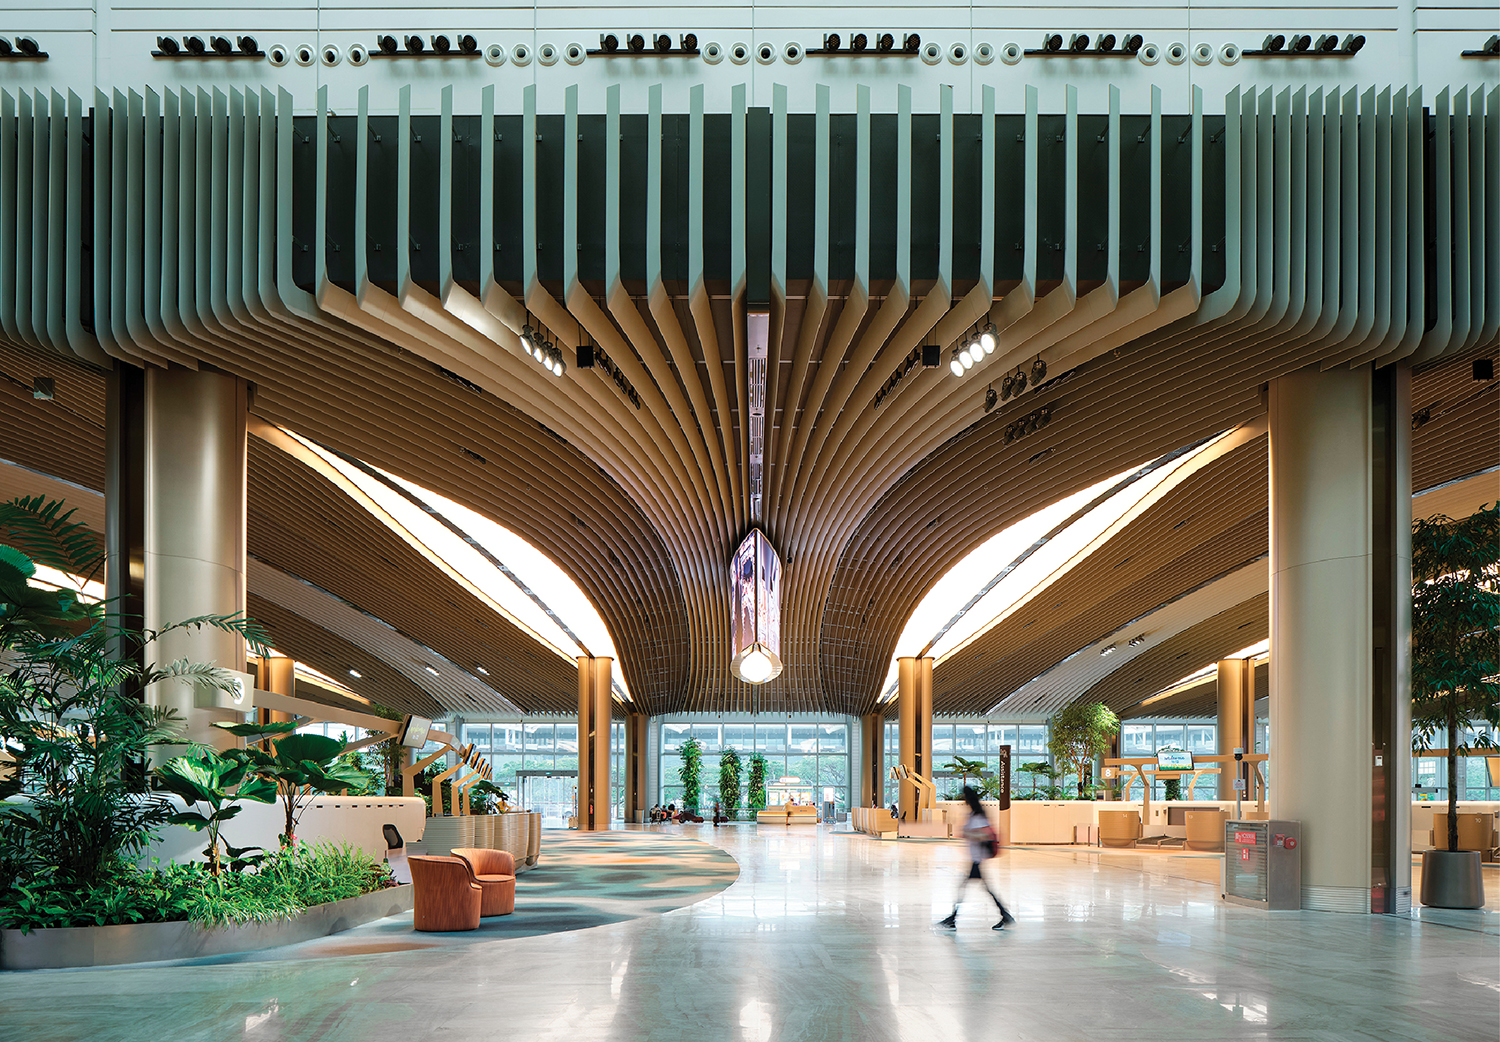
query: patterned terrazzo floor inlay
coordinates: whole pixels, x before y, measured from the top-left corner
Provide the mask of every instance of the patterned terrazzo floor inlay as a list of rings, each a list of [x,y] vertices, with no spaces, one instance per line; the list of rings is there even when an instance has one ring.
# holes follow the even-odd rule
[[[218,963],[318,958],[437,947],[446,948],[497,940],[584,929],[669,912],[720,893],[738,879],[739,865],[728,852],[698,841],[654,832],[581,833],[564,830],[545,830],[539,864],[517,878],[516,911],[511,915],[483,919],[476,931],[438,934],[413,932],[410,914],[388,918],[335,935],[277,949],[201,961]]]

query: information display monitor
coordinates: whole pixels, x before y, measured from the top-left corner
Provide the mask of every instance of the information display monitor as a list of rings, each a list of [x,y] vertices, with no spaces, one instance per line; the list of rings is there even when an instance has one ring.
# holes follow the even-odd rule
[[[398,736],[399,745],[409,748],[421,749],[427,742],[428,733],[434,723],[431,719],[408,714],[403,720]]]
[[[1157,772],[1173,771],[1172,772],[1188,771],[1193,769],[1192,752],[1173,750],[1165,750],[1157,752]]]

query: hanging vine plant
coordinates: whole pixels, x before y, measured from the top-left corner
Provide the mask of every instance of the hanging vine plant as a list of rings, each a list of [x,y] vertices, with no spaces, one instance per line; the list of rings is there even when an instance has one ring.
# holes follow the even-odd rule
[[[764,809],[767,803],[766,780],[767,761],[759,754],[753,754],[750,760],[748,775],[748,801],[749,807],[752,812]]]
[[[683,787],[683,805],[697,813],[701,799],[701,775],[702,765],[701,744],[694,738],[689,738],[681,747],[682,764],[679,770],[679,777]]]
[[[737,819],[741,795],[741,762],[737,753],[731,749],[726,751],[721,755],[719,777],[719,793],[725,815],[731,820]]]

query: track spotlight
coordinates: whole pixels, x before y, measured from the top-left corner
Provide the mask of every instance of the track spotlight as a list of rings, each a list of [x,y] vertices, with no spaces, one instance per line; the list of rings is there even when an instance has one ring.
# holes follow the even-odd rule
[[[1357,54],[1365,45],[1366,39],[1364,35],[1356,34],[1350,34],[1345,37],[1342,44],[1341,49],[1344,53],[1351,55]]]
[[[1101,35],[1097,43],[1097,50],[1102,53],[1110,53],[1114,51],[1116,43],[1116,38],[1114,34],[1105,34]]]
[[[1090,39],[1088,34],[1075,33],[1070,37],[1069,48],[1073,53],[1083,53],[1089,49]]]
[[[1500,56],[1500,35],[1493,35],[1487,40],[1482,53],[1493,56]]]
[[[1034,362],[1031,371],[1030,378],[1033,386],[1038,385],[1045,380],[1047,369],[1046,363],[1038,357]]]
[[[1336,35],[1332,34],[1323,34],[1319,36],[1314,48],[1317,53],[1327,54],[1335,51],[1338,45],[1338,39]]]
[[[1001,383],[1001,395],[1002,399],[1007,400],[1014,394],[1014,376],[1011,374],[1006,374]]]
[[[878,37],[876,47],[877,51],[881,53],[890,53],[894,48],[894,38],[892,34],[888,33],[883,33]]]
[[[909,54],[914,54],[918,52],[921,46],[921,39],[918,34],[912,33],[903,36],[903,50]]]
[[[13,46],[10,40],[0,36],[0,57],[9,57],[13,52]],[[158,38],[158,47],[160,48],[162,38]]]
[[[680,39],[680,48],[683,52],[694,53],[698,52],[698,42],[696,34],[690,33],[683,35]]]
[[[660,34],[654,37],[654,49],[658,52],[665,52],[671,50],[671,38],[666,34]]]
[[[1126,34],[1123,40],[1122,47],[1127,54],[1134,55],[1138,53],[1144,44],[1144,40],[1142,34]]]
[[[857,33],[852,36],[850,42],[850,49],[857,53],[862,53],[867,49],[868,43],[866,34],[862,33]]]
[[[205,52],[205,44],[201,37],[195,36],[189,36],[184,39],[185,48],[188,52],[196,56],[202,56]]]
[[[466,34],[460,36],[458,42],[459,51],[464,54],[471,55],[478,53],[478,46],[477,39],[472,35]]]
[[[984,405],[984,410],[987,414],[996,406],[998,399],[997,393],[991,384],[985,392]]]
[[[971,368],[975,361],[967,344],[960,347],[958,355],[959,360],[965,369]]]
[[[240,36],[237,41],[238,48],[241,52],[248,55],[257,55],[259,51],[258,45],[256,39],[252,36]]]
[[[643,52],[645,47],[645,38],[640,34],[633,34],[628,37],[627,42],[628,49],[633,53],[639,54]]]
[[[233,47],[232,43],[228,38],[220,36],[211,36],[209,43],[213,51],[222,56],[230,55],[233,51]]]
[[[172,37],[158,37],[157,40],[158,51],[164,55],[173,56],[177,55],[180,51],[180,47],[178,41]],[[10,49],[9,41],[4,41],[4,47],[5,53],[9,53]]]
[[[1026,390],[1027,384],[1027,376],[1023,370],[1018,369],[1015,378],[1013,390],[1017,396]]]
[[[45,57],[40,50],[38,43],[33,37],[27,36],[20,36],[15,39],[15,45],[24,57],[31,58]]]
[[[393,55],[397,53],[399,48],[399,43],[393,35],[381,35],[377,42],[382,53],[388,55]]]
[[[1042,50],[1046,52],[1053,53],[1059,52],[1062,48],[1063,40],[1061,34],[1052,33],[1044,36]]]
[[[1285,36],[1281,34],[1272,34],[1265,37],[1262,49],[1268,53],[1276,53],[1281,51],[1285,45],[1286,41]]]
[[[406,36],[405,43],[407,51],[412,54],[422,54],[425,48],[425,44],[421,37],[415,34]]]
[[[996,330],[993,323],[987,323],[985,327],[980,331],[979,338],[979,342],[986,355],[994,354],[997,344]]]
[[[961,377],[964,373],[965,367],[960,359],[958,350],[955,348],[951,354],[949,367],[953,375]]]
[[[830,52],[837,52],[840,48],[842,42],[839,34],[835,33],[831,33],[824,36],[823,49]]]
[[[1292,37],[1290,43],[1290,51],[1294,53],[1304,53],[1308,51],[1312,44],[1312,39],[1310,35],[1304,34],[1297,34]]]
[[[608,54],[615,54],[619,49],[619,38],[614,34],[603,34],[600,38],[600,49]]]
[[[439,34],[432,37],[432,46],[435,53],[442,54],[446,54],[450,52],[451,48],[451,42],[448,36]]]
[[[520,333],[520,342],[527,353],[534,356],[535,350],[536,331],[529,323],[524,325]]]

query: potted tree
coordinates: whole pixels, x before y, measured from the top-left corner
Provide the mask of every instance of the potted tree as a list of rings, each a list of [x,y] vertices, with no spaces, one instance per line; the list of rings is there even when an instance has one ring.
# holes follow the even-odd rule
[[[1060,711],[1049,721],[1049,750],[1055,762],[1069,764],[1077,774],[1077,799],[1085,799],[1085,779],[1094,759],[1109,751],[1111,739],[1119,733],[1120,725],[1119,718],[1102,703],[1079,700]]]
[[[1460,753],[1465,749],[1464,730],[1471,721],[1483,720],[1491,727],[1500,727],[1500,685],[1494,681],[1497,670],[1496,630],[1500,627],[1500,506],[1491,505],[1462,520],[1440,516],[1414,522],[1412,538],[1412,650],[1411,683],[1415,749],[1419,752],[1432,748],[1434,737],[1442,736],[1447,748],[1448,794],[1447,835],[1434,837],[1436,848],[1423,853],[1420,902],[1436,907],[1475,908],[1484,906],[1480,851],[1458,851],[1457,809]]]

